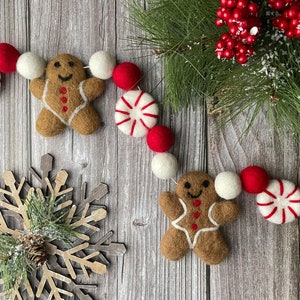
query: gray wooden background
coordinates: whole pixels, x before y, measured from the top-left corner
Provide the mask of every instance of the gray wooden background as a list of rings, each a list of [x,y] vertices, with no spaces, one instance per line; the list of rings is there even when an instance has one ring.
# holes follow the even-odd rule
[[[174,189],[174,182],[160,180],[153,176],[150,167],[152,155],[143,138],[133,139],[121,133],[114,124],[114,107],[117,100],[122,94],[109,79],[106,83],[106,92],[93,103],[102,116],[103,127],[91,136],[81,136],[70,130],[59,136],[47,139],[37,134],[35,130],[35,122],[42,105],[28,92],[28,81],[17,74],[4,75],[0,96],[0,172],[10,169],[20,176],[30,177],[28,170],[30,166],[39,167],[40,157],[47,152],[55,156],[55,169],[63,168],[71,172],[69,184],[75,186],[82,181],[88,181],[89,191],[100,182],[106,182],[110,187],[110,193],[102,202],[108,207],[109,215],[101,224],[104,233],[111,229],[115,232],[113,240],[126,243],[128,251],[123,258],[110,258],[111,264],[106,275],[92,277],[92,281],[98,283],[99,287],[91,292],[95,299],[170,300],[210,299],[214,300],[269,299],[299,299],[300,268],[299,263],[299,227],[297,221],[280,227],[265,221],[257,211],[254,196],[243,194],[237,200],[241,207],[241,215],[237,221],[225,227],[223,231],[231,248],[230,254],[225,262],[217,266],[207,267],[192,252],[179,262],[168,262],[161,257],[159,251],[159,240],[170,224],[158,207],[157,198],[162,191]],[[140,88],[151,93],[160,104],[163,97],[163,84],[159,84],[163,75],[162,65],[148,51],[133,50],[127,38],[137,31],[126,22],[128,15],[124,2],[120,0],[14,0],[0,0],[0,41],[12,43],[22,52],[33,51],[48,60],[60,53],[67,52],[74,54],[87,64],[90,56],[98,50],[107,50],[116,54],[119,62],[132,61],[140,66],[145,75]],[[223,130],[219,130],[216,125],[217,117],[207,116],[205,110],[200,107],[185,109],[176,114],[166,108],[161,107],[159,123],[172,127],[177,140],[171,150],[181,163],[177,178],[187,171],[206,170],[214,176],[223,170],[240,171],[249,164],[259,164],[266,168],[271,176],[298,182],[299,148],[290,135],[279,136],[271,129],[267,129],[263,112],[243,143],[238,142],[244,122],[244,115]]]

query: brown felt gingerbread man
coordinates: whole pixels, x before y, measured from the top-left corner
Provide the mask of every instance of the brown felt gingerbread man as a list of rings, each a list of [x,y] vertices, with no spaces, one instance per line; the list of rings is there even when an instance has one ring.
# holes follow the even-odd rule
[[[68,54],[60,54],[51,60],[48,64],[46,70],[46,80],[41,78],[33,79],[30,84],[30,90],[35,97],[41,100],[45,106],[39,114],[36,124],[37,131],[42,135],[48,137],[54,136],[63,132],[68,125],[79,133],[85,135],[93,133],[100,125],[100,117],[89,103],[103,93],[104,89],[104,84],[102,80],[98,78],[87,78],[83,63],[79,59],[72,55]]]
[[[163,255],[170,260],[179,260],[187,253],[189,249],[193,249],[197,256],[209,265],[217,264],[223,261],[226,257],[228,252],[228,248],[220,232],[219,227],[236,219],[239,212],[238,207],[235,202],[226,200],[219,201],[214,185],[214,181],[208,174],[201,172],[190,172],[181,177],[176,186],[176,193],[164,192],[160,195],[159,202],[160,206],[164,212],[171,221],[171,226],[167,231],[161,241],[160,248]]]

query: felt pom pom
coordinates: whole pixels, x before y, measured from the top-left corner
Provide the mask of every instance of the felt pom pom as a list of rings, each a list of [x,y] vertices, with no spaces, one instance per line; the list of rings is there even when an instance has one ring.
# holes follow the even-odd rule
[[[43,58],[32,52],[26,52],[20,56],[17,62],[17,70],[20,75],[30,80],[41,77],[44,73],[45,72],[46,64]]]
[[[246,168],[240,173],[240,178],[241,180],[243,189],[247,192],[253,194],[257,194],[263,192],[267,187],[269,183],[269,178],[267,173],[266,170],[261,167],[257,166],[250,166]]]
[[[147,135],[147,139],[146,139],[148,147],[153,151],[158,152],[166,152],[173,145],[174,141],[174,136],[172,132],[168,127],[164,126],[156,126],[149,130],[149,131]]]
[[[116,85],[120,88],[127,91],[136,89],[139,84],[142,75],[141,71],[138,67],[138,66],[130,62],[125,62],[120,64],[114,69],[112,77]]]
[[[160,153],[158,154],[157,154],[153,157],[151,165],[152,171],[154,175],[161,179],[169,179],[175,176],[177,172],[178,168],[178,164],[177,160],[175,156],[169,153]]]
[[[154,127],[157,121],[159,109],[152,96],[149,94],[139,90],[135,90],[126,92],[116,103],[115,118],[116,124],[121,131],[126,134],[135,137],[140,137],[145,136],[150,128]]]
[[[11,45],[7,43],[0,43],[0,72],[7,73],[14,72],[16,69],[16,63],[20,54],[16,48]]]
[[[90,57],[89,62],[89,68],[93,76],[94,76],[103,80],[105,80],[111,78],[115,67],[116,67],[116,58],[109,53],[105,51],[99,51],[97,52],[96,52]]]
[[[215,179],[215,189],[217,194],[222,198],[228,200],[236,198],[241,192],[242,188],[241,181],[238,175],[237,174],[233,172],[226,171],[218,174]]]

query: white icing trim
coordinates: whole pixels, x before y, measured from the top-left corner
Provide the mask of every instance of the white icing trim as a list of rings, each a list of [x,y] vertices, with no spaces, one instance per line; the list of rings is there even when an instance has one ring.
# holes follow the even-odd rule
[[[68,126],[70,126],[70,125],[74,118],[82,109],[86,107],[89,101],[85,94],[83,89],[83,85],[84,81],[80,82],[79,87],[79,91],[82,98],[84,102],[76,108],[70,116],[68,120],[69,121],[65,121],[55,110],[54,111],[51,107],[46,101],[46,98],[48,90],[48,85],[49,81],[47,78],[46,83],[43,92],[42,98],[42,102],[44,103],[45,108],[52,112],[62,123]]]
[[[183,200],[179,198],[178,199],[182,206],[184,211],[182,215],[175,220],[170,223],[175,227],[175,228],[184,232],[187,238],[187,239],[190,249],[193,249],[195,246],[197,242],[199,235],[203,232],[215,231],[216,230],[219,228],[219,224],[212,218],[211,214],[212,210],[216,203],[216,202],[211,205],[208,211],[208,217],[210,221],[216,227],[213,227],[203,228],[197,231],[194,238],[194,241],[192,242],[188,232],[186,228],[182,227],[179,225],[177,224],[186,216],[187,212],[187,207]]]
[[[42,97],[42,101],[44,104],[45,108],[52,112],[62,123],[68,126],[68,124],[57,112],[52,109],[46,101],[46,97],[48,90],[48,85],[49,81],[47,78],[45,85]]]
[[[84,81],[81,81],[79,85],[79,91],[82,98],[84,102],[75,109],[71,115],[68,120],[68,125],[70,125],[74,118],[82,109],[86,107],[89,101],[85,94],[83,89],[83,85]]]

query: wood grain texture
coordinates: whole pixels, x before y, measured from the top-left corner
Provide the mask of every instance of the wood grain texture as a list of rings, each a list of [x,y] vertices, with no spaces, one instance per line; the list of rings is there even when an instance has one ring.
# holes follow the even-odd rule
[[[109,257],[111,263],[105,276],[92,276],[90,284],[98,283],[98,288],[88,290],[95,299],[137,300],[170,299],[186,300],[211,299],[299,299],[299,230],[297,222],[283,226],[275,226],[265,221],[256,210],[254,196],[243,194],[237,200],[241,207],[241,215],[237,221],[222,228],[231,249],[228,259],[219,266],[207,267],[191,252],[182,260],[176,263],[167,261],[159,255],[159,242],[170,223],[158,207],[157,200],[160,192],[175,189],[174,182],[159,180],[152,175],[150,165],[154,154],[149,151],[143,138],[134,139],[124,135],[116,128],[114,120],[114,105],[123,92],[115,87],[111,80],[106,81],[106,92],[92,104],[100,114],[103,123],[101,129],[91,136],[82,136],[69,129],[61,135],[47,139],[38,135],[35,129],[35,122],[42,107],[41,102],[29,94],[27,81],[16,74],[4,75],[0,98],[1,119],[0,170],[10,169],[21,176],[30,174],[26,171],[32,166],[39,167],[41,155],[48,152],[55,156],[55,168],[67,169],[70,174],[69,182],[70,186],[78,186],[84,181],[88,182],[88,193],[101,182],[108,183],[111,192],[100,202],[108,207],[108,217],[100,224],[103,235],[111,229],[115,232],[112,241],[124,242],[127,246],[127,253],[122,257]],[[147,51],[131,49],[128,37],[135,34],[136,30],[127,23],[128,14],[125,3],[120,0],[54,0],[50,1],[34,0],[0,0],[0,40],[12,43],[22,52],[33,51],[48,60],[60,53],[67,52],[75,55],[87,64],[90,56],[95,52],[103,49],[116,54],[119,62],[132,61],[140,66],[144,75],[140,88],[152,94],[160,105],[163,98],[163,84],[159,84],[163,75],[162,64]],[[204,108],[197,106],[193,109],[184,109],[176,115],[168,109],[161,107],[159,123],[168,126],[175,132],[176,140],[175,145],[171,150],[179,160],[180,164],[177,180],[187,171],[198,170],[207,170],[213,175],[224,170],[241,171],[246,165],[259,164],[266,168],[271,176],[288,179],[296,183],[298,179],[298,147],[289,136],[279,137],[271,130],[267,131],[263,113],[244,142],[238,141],[244,122],[244,115],[222,131],[215,126],[216,120],[213,116],[207,119]]]

